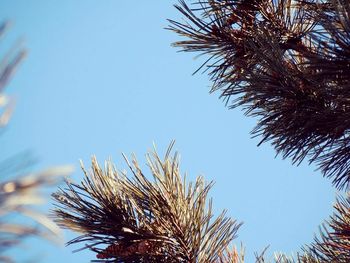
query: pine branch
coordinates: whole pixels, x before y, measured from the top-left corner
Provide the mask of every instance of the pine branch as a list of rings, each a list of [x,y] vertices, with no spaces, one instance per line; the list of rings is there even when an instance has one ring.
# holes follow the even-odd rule
[[[27,168],[28,160],[26,154],[20,154],[3,161],[0,164],[0,174],[1,178],[0,187],[0,262],[16,262],[6,254],[7,250],[17,245],[27,238],[35,236],[45,238],[52,241],[57,241],[60,233],[59,228],[42,212],[35,210],[35,206],[39,205],[45,202],[46,200],[41,192],[42,189],[57,183],[59,178],[71,172],[72,168],[67,166],[65,167],[52,168],[42,172],[33,174],[28,174],[24,173],[23,168]],[[13,99],[4,93],[5,88],[18,67],[23,60],[26,54],[26,50],[21,47],[14,45],[12,49],[3,56],[0,60],[0,128],[4,128],[10,119],[12,114],[14,103]],[[0,38],[3,37],[9,26],[9,22],[5,22],[0,25]],[[19,178],[3,180],[4,178],[14,174],[18,175],[22,174]],[[15,214],[20,220],[13,219]],[[31,223],[27,220],[30,219]]]
[[[315,238],[315,242],[305,249],[311,254],[311,255],[319,260],[319,262],[336,262],[341,263],[350,262],[350,194],[345,197],[340,197],[337,201],[334,207],[336,211],[332,217],[331,215],[330,221],[322,228],[320,238]]]
[[[196,52],[210,56],[200,68],[205,67],[213,83],[212,91],[220,90],[221,96],[231,108],[242,106],[248,115],[258,117],[258,123],[252,132],[253,136],[262,136],[261,143],[270,141],[278,153],[285,158],[290,157],[297,165],[307,157],[310,163],[316,162],[324,175],[333,179],[333,184],[339,188],[346,188],[350,180],[349,167],[350,156],[349,145],[349,119],[350,96],[348,87],[350,80],[350,3],[344,0],[321,1],[265,0],[261,1],[245,0],[199,0],[192,3],[191,8],[184,0],[175,6],[185,18],[185,22],[170,21],[169,29],[187,39],[176,42],[173,46],[180,47],[183,51]]]
[[[0,254],[23,241],[27,237],[37,236],[45,238],[52,241],[58,238],[60,233],[59,228],[43,213],[36,210],[32,207],[45,203],[46,200],[40,192],[41,189],[57,183],[58,179],[62,176],[64,176],[71,172],[71,167],[64,167],[52,168],[40,173],[26,175],[18,178],[0,183]],[[23,216],[21,218],[28,218],[37,223],[32,225],[23,222],[19,223],[12,218],[14,214]]]
[[[125,173],[118,172],[110,161],[106,162],[104,171],[98,164],[96,158],[92,158],[92,170],[89,174],[83,167],[85,178],[81,184],[77,184],[67,181],[67,188],[61,189],[53,195],[57,202],[57,208],[53,211],[58,225],[82,234],[67,244],[84,243],[83,249],[89,249],[97,253],[98,262],[216,262],[235,235],[240,225],[236,221],[225,217],[225,211],[214,219],[212,211],[212,201],[207,202],[207,195],[213,183],[206,184],[201,176],[194,182],[187,183],[186,176],[181,177],[177,153],[170,157],[171,145],[168,150],[163,161],[155,151],[147,155],[147,163],[150,169],[153,180],[145,176],[134,156],[131,164],[126,160],[133,176],[128,178]]]
[[[314,242],[310,245],[304,246],[302,253],[298,253],[295,258],[280,254],[275,256],[274,262],[279,263],[327,263],[331,262],[338,263],[345,263],[350,262],[350,195],[349,194],[345,197],[339,197],[334,205],[335,213],[330,218],[330,220],[323,225],[320,231],[320,236],[315,238]],[[257,259],[256,263],[271,262],[266,260],[263,252]]]
[[[0,112],[0,129],[6,126],[12,114],[14,107],[14,100],[10,97],[5,94],[4,90],[9,81],[16,71],[16,70],[26,56],[27,52],[26,50],[15,45],[15,46],[0,59],[0,107],[1,111]],[[10,23],[8,22],[4,22],[0,24],[0,40],[4,36],[9,27]]]

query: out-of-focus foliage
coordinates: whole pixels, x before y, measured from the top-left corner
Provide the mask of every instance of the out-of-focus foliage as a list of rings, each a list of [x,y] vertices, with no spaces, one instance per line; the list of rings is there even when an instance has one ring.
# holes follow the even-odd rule
[[[0,183],[0,261],[5,259],[10,262],[13,262],[9,257],[5,256],[6,251],[16,245],[22,242],[25,238],[35,236],[43,237],[50,240],[54,240],[58,238],[60,233],[58,226],[42,212],[35,210],[34,206],[41,205],[47,201],[47,196],[44,196],[40,191],[42,188],[55,185],[61,177],[69,174],[72,170],[71,166],[54,168],[35,174],[30,174],[11,180]],[[32,219],[36,224],[30,224],[26,221],[18,220],[18,215]],[[17,220],[13,221],[16,214]]]
[[[26,163],[27,155],[18,155],[17,157],[11,158],[2,162],[0,166],[0,262],[15,262],[15,260],[6,255],[6,252],[20,243],[26,238],[36,236],[43,237],[52,240],[57,239],[60,231],[57,225],[42,212],[35,209],[35,207],[46,202],[47,198],[41,192],[44,187],[51,186],[57,183],[59,178],[68,174],[72,171],[72,167],[66,166],[52,168],[42,172],[33,174],[25,174],[14,179],[8,179],[9,175],[16,174],[21,174]],[[14,46],[13,48],[0,59],[0,129],[6,126],[12,114],[14,104],[13,99],[4,93],[5,88],[18,66],[22,61],[26,54],[25,49]],[[2,38],[9,25],[7,22],[0,25],[0,38]],[[32,223],[24,218],[30,219]]]
[[[0,60],[0,120],[0,128],[4,127],[8,122],[11,116],[13,109],[14,103],[13,99],[5,94],[4,90],[6,86],[18,67],[25,57],[27,53],[25,49],[14,46],[14,48],[4,55]],[[0,40],[3,38],[9,26],[9,22],[3,22],[0,26]]]
[[[94,157],[92,161],[92,172],[87,172],[84,167],[85,179],[80,185],[67,181],[67,187],[57,192],[53,195],[58,204],[55,213],[56,220],[60,226],[82,233],[76,238],[72,240],[67,244],[85,243],[85,247],[97,253],[98,262],[218,262],[225,252],[227,257],[233,257],[226,250],[228,245],[234,237],[240,225],[235,220],[225,217],[225,211],[214,219],[212,211],[212,201],[207,199],[208,193],[212,185],[206,183],[202,177],[198,177],[195,182],[188,182],[185,176],[181,176],[178,158],[177,154],[170,156],[171,145],[162,161],[156,152],[147,154],[147,163],[153,180],[146,176],[134,156],[131,164],[126,160],[132,173],[132,177],[128,177],[125,173],[118,172],[110,161],[106,162],[105,169],[101,168]]]

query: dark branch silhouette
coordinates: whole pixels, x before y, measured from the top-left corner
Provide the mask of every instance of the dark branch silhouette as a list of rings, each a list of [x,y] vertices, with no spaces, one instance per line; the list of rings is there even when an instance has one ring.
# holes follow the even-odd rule
[[[210,56],[200,68],[204,67],[213,82],[212,91],[220,90],[221,96],[231,108],[242,106],[248,116],[258,116],[259,122],[252,132],[253,136],[261,136],[261,142],[270,141],[278,153],[285,157],[291,157],[294,163],[300,163],[306,156],[310,162],[316,162],[325,176],[332,178],[334,185],[341,189],[347,187],[350,180],[349,168],[350,156],[349,118],[350,100],[349,86],[350,78],[350,5],[348,1],[316,1],[268,0],[258,1],[236,0],[208,1],[195,1],[190,5],[183,1],[175,7],[186,17],[185,22],[170,21],[169,28],[186,39],[173,44],[185,51],[197,52]]]

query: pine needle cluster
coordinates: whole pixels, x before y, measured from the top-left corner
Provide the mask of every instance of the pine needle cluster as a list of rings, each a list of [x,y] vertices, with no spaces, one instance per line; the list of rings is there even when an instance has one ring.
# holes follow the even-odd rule
[[[208,73],[213,83],[212,91],[220,90],[222,97],[231,108],[243,106],[246,115],[258,117],[258,123],[252,131],[253,136],[262,136],[261,142],[270,141],[278,153],[285,158],[289,157],[297,164],[307,157],[310,163],[315,161],[325,176],[331,178],[337,188],[346,188],[350,181],[349,167],[350,163],[349,111],[350,107],[350,3],[346,0],[211,0],[182,1],[176,7],[186,19],[180,22],[171,19],[169,29],[186,38],[173,44],[185,51],[208,55],[208,58],[202,66]]]
[[[314,243],[307,249],[311,255],[319,260],[319,262],[334,262],[343,263],[350,262],[350,194],[345,197],[339,197],[339,198],[334,206],[335,210],[334,214],[330,219],[326,226],[321,232],[320,238],[316,238]]]
[[[338,197],[334,206],[335,211],[328,221],[325,222],[320,230],[319,236],[315,238],[313,243],[302,248],[303,252],[298,254],[294,257],[289,257],[283,254],[276,254],[273,262],[278,263],[346,263],[350,262],[350,196],[349,194],[345,197]],[[256,263],[272,262],[267,260],[263,252],[262,255],[258,257]]]
[[[187,182],[186,176],[182,177],[180,173],[178,154],[170,155],[170,146],[163,161],[156,152],[148,153],[147,161],[153,181],[146,176],[134,156],[131,164],[126,160],[132,174],[131,178],[122,172],[118,172],[111,162],[106,162],[104,170],[100,167],[96,159],[92,158],[92,169],[90,173],[83,168],[86,177],[80,185],[67,181],[67,187],[53,194],[57,204],[54,215],[58,224],[64,227],[82,234],[67,244],[82,243],[86,244],[81,249],[87,248],[95,252],[97,257],[96,262],[206,262],[216,262],[225,252],[228,245],[235,236],[240,224],[225,216],[225,211],[215,218],[212,211],[212,201],[207,199],[212,183],[206,183],[202,177],[198,177],[195,182]]]

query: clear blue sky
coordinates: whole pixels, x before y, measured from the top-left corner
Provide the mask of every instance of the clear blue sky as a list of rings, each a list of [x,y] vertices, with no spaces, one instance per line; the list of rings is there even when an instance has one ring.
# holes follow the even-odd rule
[[[1,138],[2,152],[3,157],[28,149],[39,157],[38,169],[52,165],[71,164],[77,166],[72,178],[78,182],[82,177],[78,160],[82,159],[88,166],[91,155],[96,154],[101,163],[110,156],[121,169],[127,168],[121,157],[121,152],[128,154],[135,152],[140,162],[145,163],[144,154],[155,143],[162,154],[172,139],[176,139],[175,149],[181,153],[182,172],[186,172],[193,178],[200,174],[216,182],[212,192],[216,211],[227,209],[229,215],[244,223],[235,242],[239,246],[241,242],[246,246],[247,262],[253,262],[253,252],[261,252],[269,244],[269,254],[275,251],[296,252],[302,245],[311,241],[319,226],[331,212],[336,193],[329,181],[305,163],[299,167],[292,166],[290,160],[281,160],[269,144],[256,148],[259,139],[251,139],[249,133],[255,123],[254,119],[245,117],[240,109],[228,110],[218,98],[219,94],[209,95],[210,83],[206,75],[190,75],[202,62],[193,58],[195,54],[179,53],[169,45],[179,37],[163,28],[167,26],[167,18],[179,20],[181,16],[172,6],[176,1],[59,0],[3,0],[0,4],[0,19],[10,19],[13,23],[12,29],[0,46],[1,53],[20,37],[24,38],[29,55],[6,91],[17,98],[16,111],[6,132]],[[41,262],[55,263],[70,262],[87,262],[95,257],[89,253],[71,253],[79,247],[57,247],[33,240],[15,255],[20,259],[43,257]],[[66,241],[75,236],[65,232]]]

